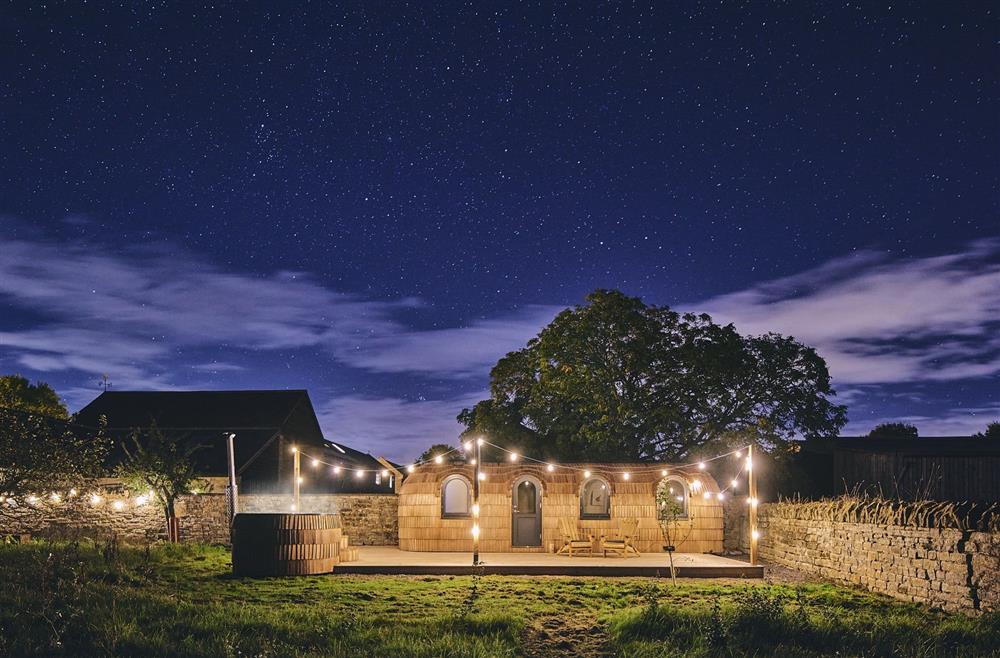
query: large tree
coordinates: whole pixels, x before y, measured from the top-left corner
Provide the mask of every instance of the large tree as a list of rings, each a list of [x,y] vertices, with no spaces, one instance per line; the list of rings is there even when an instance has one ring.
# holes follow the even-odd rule
[[[845,408],[829,401],[834,394],[826,364],[814,350],[788,337],[772,333],[759,336],[741,336],[732,325],[719,326],[708,315],[680,314],[666,307],[651,306],[617,291],[598,290],[588,295],[586,304],[563,311],[522,349],[508,354],[491,370],[490,398],[462,411],[458,419],[468,427],[463,435],[485,434],[497,441],[552,459],[632,460],[649,459],[682,460],[720,443],[753,440],[771,449],[786,446],[790,438],[834,437],[845,422]]]
[[[43,382],[30,383],[28,379],[19,375],[0,376],[0,408],[13,409],[65,420],[69,418],[68,410],[51,386]]]

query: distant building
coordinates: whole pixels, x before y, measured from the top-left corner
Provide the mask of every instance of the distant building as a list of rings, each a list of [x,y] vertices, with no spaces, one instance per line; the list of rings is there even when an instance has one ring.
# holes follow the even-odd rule
[[[246,390],[237,391],[138,392],[134,391],[104,392],[77,414],[75,420],[80,425],[96,428],[102,416],[107,419],[107,431],[116,441],[110,467],[126,458],[121,444],[126,445],[134,428],[148,428],[154,423],[165,434],[179,442],[205,446],[192,455],[203,477],[227,477],[226,435],[233,432],[236,469],[242,493],[292,492],[293,445],[303,451],[301,493],[393,493],[397,475],[382,476],[387,466],[371,455],[325,439],[306,390]],[[324,463],[312,466],[314,457]]]
[[[931,437],[876,439],[864,437],[842,437],[835,439],[804,441],[796,461],[810,474],[814,490],[801,492],[812,496],[835,495],[851,492],[878,494],[906,499],[928,499],[966,501],[1000,501],[1000,441],[981,438],[959,437]]]

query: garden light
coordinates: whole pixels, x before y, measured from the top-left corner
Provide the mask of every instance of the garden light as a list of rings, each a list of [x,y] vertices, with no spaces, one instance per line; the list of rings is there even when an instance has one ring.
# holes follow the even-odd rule
[[[120,500],[116,500],[112,503],[113,507],[116,511],[121,511],[124,507],[124,503]]]
[[[102,500],[101,496],[95,493],[90,496],[90,502],[92,506],[96,506],[101,504]]]

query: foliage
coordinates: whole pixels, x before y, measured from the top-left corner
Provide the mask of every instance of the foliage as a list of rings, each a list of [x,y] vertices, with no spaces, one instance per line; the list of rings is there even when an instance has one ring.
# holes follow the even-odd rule
[[[8,409],[0,409],[0,497],[23,499],[35,494],[44,495],[46,491],[63,494],[72,488],[82,489],[86,484],[102,474],[105,458],[111,445],[102,428],[91,429],[74,427],[64,421],[32,413]],[[0,514],[6,507],[0,505]]]
[[[429,448],[428,448],[418,457],[417,462],[423,462],[433,460],[436,456],[441,455],[450,462],[463,461],[465,458],[465,453],[460,450],[456,450],[455,447],[444,443],[432,444]]]
[[[751,440],[770,449],[786,448],[791,437],[833,437],[846,420],[844,408],[828,400],[834,394],[825,362],[814,351],[791,338],[775,334],[742,337],[732,325],[716,325],[708,315],[679,314],[666,307],[649,306],[618,291],[599,290],[587,296],[587,304],[563,311],[522,349],[504,356],[491,371],[491,397],[458,415],[469,436],[484,432],[492,440],[549,458],[627,461],[653,458],[679,461],[712,444],[738,436],[742,445]]]
[[[977,503],[942,501],[909,501],[876,497],[854,496],[842,496],[837,498],[814,501],[786,500],[768,504],[768,516],[776,518],[902,526],[928,528],[946,528],[992,532],[1000,532],[1000,503],[981,504]]]
[[[205,446],[187,443],[167,435],[154,423],[145,430],[135,429],[130,436],[132,446],[122,445],[128,459],[118,467],[117,475],[129,489],[142,495],[150,491],[163,509],[168,527],[168,539],[177,540],[171,522],[176,518],[175,503],[180,496],[205,487],[205,482],[198,477],[195,463],[192,458],[193,454]]]
[[[673,558],[674,547],[686,540],[693,530],[694,524],[681,522],[684,517],[684,507],[682,502],[677,500],[670,486],[670,481],[664,480],[657,485],[655,497],[658,523],[668,551],[671,579],[676,585],[676,571]]]
[[[900,438],[918,438],[918,431],[917,427],[909,424],[901,423],[882,423],[873,428],[866,437],[871,438],[883,439]]]
[[[30,383],[29,380],[19,375],[0,376],[0,408],[13,409],[64,420],[69,418],[68,410],[56,393],[49,385],[43,382]]]
[[[1000,620],[994,615],[975,618],[941,613],[854,589],[823,583],[806,583],[796,587],[758,582],[748,585],[725,581],[683,580],[660,596],[651,586],[655,579],[484,576],[472,611],[463,619],[457,612],[468,597],[474,577],[353,576],[246,579],[230,578],[229,553],[221,547],[159,544],[148,549],[100,545],[31,543],[0,548],[0,655],[35,656],[362,656],[429,658],[471,656],[499,658],[533,654],[525,650],[528,626],[543,618],[550,622],[544,648],[552,655],[599,655],[580,651],[560,628],[581,624],[607,636],[607,656],[844,656],[889,657],[1000,656]],[[754,632],[754,621],[766,625],[773,633]],[[45,618],[56,622],[57,637]]]
[[[1000,421],[988,423],[985,432],[976,433],[973,438],[980,438],[1000,440]]]

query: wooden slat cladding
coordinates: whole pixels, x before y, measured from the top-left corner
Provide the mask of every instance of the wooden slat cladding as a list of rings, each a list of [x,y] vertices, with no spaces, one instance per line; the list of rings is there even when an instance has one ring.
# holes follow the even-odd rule
[[[550,473],[543,465],[515,464],[483,464],[486,479],[481,483],[479,524],[481,528],[480,552],[544,552],[561,547],[559,518],[570,518],[582,530],[612,535],[617,531],[619,519],[633,517],[639,520],[638,545],[640,552],[661,552],[663,541],[657,519],[655,504],[655,490],[662,477],[659,469],[665,468],[672,474],[681,474],[679,467],[660,466],[655,469],[639,464],[573,464],[575,468],[590,470],[593,476],[603,478],[611,487],[611,519],[580,519],[580,491],[586,479],[582,470],[559,468]],[[466,466],[428,464],[407,477],[400,490],[399,508],[399,544],[402,551],[472,551],[472,518],[441,518],[441,487],[444,479],[453,474],[461,474],[471,481],[474,476],[474,467]],[[689,480],[701,480],[702,489],[690,497],[690,520],[681,522],[693,526],[690,535],[677,549],[683,552],[721,552],[723,547],[723,516],[721,504],[717,499],[704,500],[703,492],[717,493],[720,487],[707,472],[688,467],[683,472]],[[511,542],[511,487],[518,477],[529,475],[541,482],[542,543],[540,547],[514,548]],[[629,470],[630,476],[626,481],[620,473]]]

